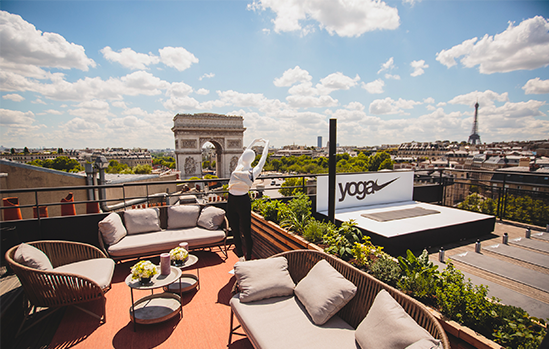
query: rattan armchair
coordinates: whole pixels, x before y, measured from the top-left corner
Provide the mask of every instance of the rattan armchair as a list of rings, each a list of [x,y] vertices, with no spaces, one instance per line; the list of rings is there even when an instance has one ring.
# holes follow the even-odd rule
[[[32,312],[35,313],[37,307],[52,309],[48,315],[65,306],[73,306],[99,319],[102,324],[106,321],[106,301],[105,294],[110,288],[110,284],[103,288],[97,283],[89,278],[75,274],[52,271],[46,271],[30,268],[15,261],[14,256],[15,252],[19,246],[18,245],[9,249],[6,253],[6,260],[20,281],[27,299],[24,319],[16,335],[20,334],[24,324]],[[53,268],[77,262],[98,258],[108,258],[97,248],[88,244],[66,241],[37,241],[28,243],[44,252],[49,258]],[[103,310],[101,315],[92,312],[76,305],[82,303],[89,302],[94,300],[102,300]],[[26,328],[23,332],[37,323],[36,322]],[[40,321],[46,317],[42,317]]]

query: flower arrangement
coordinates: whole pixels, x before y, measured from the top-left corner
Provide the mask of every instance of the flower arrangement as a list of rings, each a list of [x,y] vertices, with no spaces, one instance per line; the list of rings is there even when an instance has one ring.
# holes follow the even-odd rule
[[[170,259],[173,261],[181,263],[185,261],[188,257],[188,251],[181,247],[176,247],[170,251]]]
[[[132,279],[150,279],[150,278],[158,273],[156,266],[151,262],[147,260],[143,261],[140,261],[134,265],[131,269],[132,277]]]

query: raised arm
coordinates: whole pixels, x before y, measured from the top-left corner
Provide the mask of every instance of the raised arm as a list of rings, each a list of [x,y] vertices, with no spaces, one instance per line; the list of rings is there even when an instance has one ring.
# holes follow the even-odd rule
[[[264,145],[263,152],[261,157],[258,163],[253,169],[253,178],[254,180],[258,177],[262,170],[265,164],[267,158],[268,152],[269,142],[268,140],[260,139],[265,143]]]

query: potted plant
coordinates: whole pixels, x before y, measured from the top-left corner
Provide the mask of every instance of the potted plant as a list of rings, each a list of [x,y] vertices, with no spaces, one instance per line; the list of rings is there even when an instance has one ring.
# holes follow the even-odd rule
[[[151,262],[147,260],[143,260],[145,261],[140,261],[134,265],[131,269],[132,279],[139,279],[141,284],[144,285],[151,283],[151,278],[158,273],[156,266]]]
[[[176,247],[170,251],[170,258],[172,262],[175,266],[182,266],[188,258],[188,251],[185,249],[181,247]]]

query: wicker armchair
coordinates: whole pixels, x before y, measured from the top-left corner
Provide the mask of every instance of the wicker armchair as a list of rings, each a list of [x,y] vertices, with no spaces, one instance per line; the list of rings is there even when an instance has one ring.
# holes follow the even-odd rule
[[[19,245],[9,249],[6,253],[6,260],[20,281],[27,299],[24,319],[16,335],[20,333],[26,320],[30,315],[31,311],[36,312],[36,307],[53,308],[47,316],[65,306],[73,306],[99,319],[102,324],[106,321],[106,301],[105,294],[110,288],[110,282],[104,289],[97,283],[89,278],[72,273],[67,273],[52,271],[46,271],[30,268],[19,263],[14,260],[14,255]],[[97,248],[88,244],[66,241],[38,241],[27,243],[45,252],[54,268],[72,263],[99,258],[108,258]],[[98,299],[102,299],[103,307],[102,315],[97,314],[76,305]],[[35,325],[36,321],[25,330]],[[44,320],[43,316],[39,321]]]
[[[323,259],[327,260],[334,268],[357,287],[357,292],[350,302],[339,311],[337,315],[353,327],[356,328],[366,316],[373,303],[376,296],[381,289],[385,289],[404,309],[420,326],[424,328],[435,338],[441,340],[444,349],[450,348],[449,340],[442,326],[432,314],[427,310],[423,304],[398,290],[380,281],[372,276],[333,256],[316,250],[294,250],[280,253],[272,257],[284,256],[288,261],[288,270],[293,280],[296,284],[305,277],[312,267],[319,261]],[[229,338],[230,344],[232,334],[240,334],[233,331],[241,326],[233,327],[233,312],[231,309],[231,330]]]

